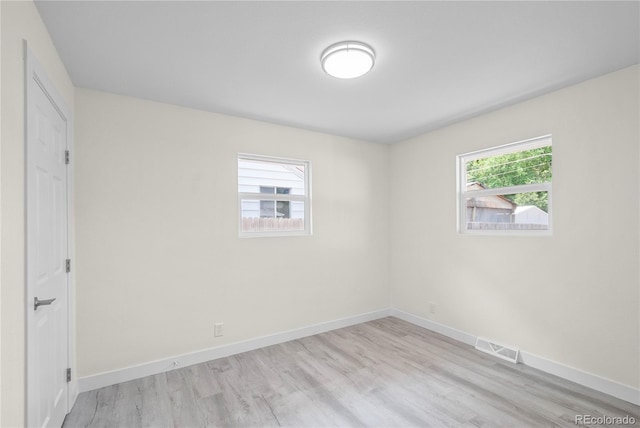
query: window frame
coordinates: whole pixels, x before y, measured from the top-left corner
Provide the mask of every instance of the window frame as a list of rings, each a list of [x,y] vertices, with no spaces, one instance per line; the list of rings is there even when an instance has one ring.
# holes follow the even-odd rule
[[[238,153],[236,159],[236,190],[238,195],[237,206],[238,233],[240,238],[274,237],[293,236],[308,236],[312,235],[311,208],[311,162],[307,160],[243,153]],[[238,163],[240,160],[264,162],[276,164],[283,164],[299,166],[304,166],[304,195],[286,194],[277,193],[277,186],[265,186],[268,187],[274,187],[274,193],[256,193],[242,192],[238,191]],[[242,200],[273,200],[276,205],[278,201],[299,201],[304,202],[304,230],[251,232],[246,232],[242,231]]]
[[[553,147],[552,134],[542,136],[503,145],[461,154],[456,157],[457,165],[457,180],[456,184],[457,196],[457,230],[459,235],[520,236],[553,236],[552,196],[553,170],[553,161],[551,165],[551,182],[475,190],[467,191],[466,164],[470,161],[528,150],[545,147]],[[547,192],[548,198],[548,216],[549,222],[547,230],[499,230],[467,230],[467,198],[475,196],[498,196],[530,192]]]

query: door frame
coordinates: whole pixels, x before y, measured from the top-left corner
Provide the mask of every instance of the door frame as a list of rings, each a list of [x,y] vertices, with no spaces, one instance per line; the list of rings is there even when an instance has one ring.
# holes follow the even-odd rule
[[[25,300],[26,366],[26,416],[27,426],[32,426],[35,421],[35,402],[33,370],[35,362],[35,356],[32,351],[34,347],[34,335],[32,330],[33,298],[32,279],[29,272],[29,267],[32,262],[29,256],[31,250],[28,239],[29,224],[28,213],[28,189],[30,181],[28,166],[30,158],[30,149],[29,140],[30,136],[29,121],[30,107],[33,103],[34,91],[42,90],[48,97],[53,105],[65,120],[66,124],[66,149],[72,154],[73,138],[73,116],[64,99],[49,78],[45,70],[29,47],[27,40],[23,40],[25,69],[24,138],[25,196],[24,200],[25,218]],[[67,406],[66,413],[69,413],[75,402],[78,394],[78,385],[73,367],[75,360],[75,341],[74,306],[75,296],[74,292],[73,235],[73,163],[69,162],[66,171],[66,190],[67,230],[66,239],[67,243],[66,258],[72,260],[72,269],[67,275],[67,366],[72,369],[71,381],[67,386]]]

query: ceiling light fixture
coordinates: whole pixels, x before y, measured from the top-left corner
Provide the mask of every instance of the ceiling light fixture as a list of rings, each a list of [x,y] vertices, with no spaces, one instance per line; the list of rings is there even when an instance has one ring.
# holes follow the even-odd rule
[[[359,77],[370,71],[373,67],[375,60],[375,52],[371,47],[361,42],[347,41],[331,45],[322,52],[321,59],[322,69],[328,74],[334,77],[344,79],[349,79]]]

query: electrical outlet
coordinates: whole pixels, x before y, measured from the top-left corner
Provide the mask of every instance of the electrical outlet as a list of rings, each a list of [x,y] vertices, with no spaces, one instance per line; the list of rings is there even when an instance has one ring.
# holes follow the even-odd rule
[[[436,311],[437,307],[436,303],[432,302],[430,302],[429,305],[430,313],[432,314],[436,314]]]
[[[223,323],[216,323],[214,326],[214,336],[217,337],[223,336]]]

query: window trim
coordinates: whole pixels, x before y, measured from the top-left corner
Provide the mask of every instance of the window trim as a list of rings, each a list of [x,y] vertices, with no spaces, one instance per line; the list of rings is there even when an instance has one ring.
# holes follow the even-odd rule
[[[457,175],[456,186],[457,196],[456,200],[457,206],[457,231],[459,235],[519,236],[553,236],[552,196],[553,170],[553,161],[551,165],[552,181],[547,183],[531,184],[467,191],[466,165],[469,161],[550,146],[553,147],[551,134],[503,145],[462,154],[457,156]],[[499,196],[517,193],[541,192],[547,192],[548,198],[548,214],[549,222],[547,230],[467,230],[466,198],[476,196]]]
[[[312,212],[311,205],[312,201],[311,192],[311,162],[307,160],[243,153],[238,153],[236,159],[236,190],[238,195],[237,204],[238,237],[243,238],[274,237],[293,236],[308,236],[312,235]],[[262,193],[247,193],[238,191],[238,161],[241,160],[267,162],[292,165],[303,165],[305,170],[304,173],[304,185],[305,195],[278,194],[277,191],[272,194]],[[304,202],[304,230],[298,231],[277,231],[255,232],[246,232],[242,231],[242,200],[266,200],[281,201],[300,201]]]

